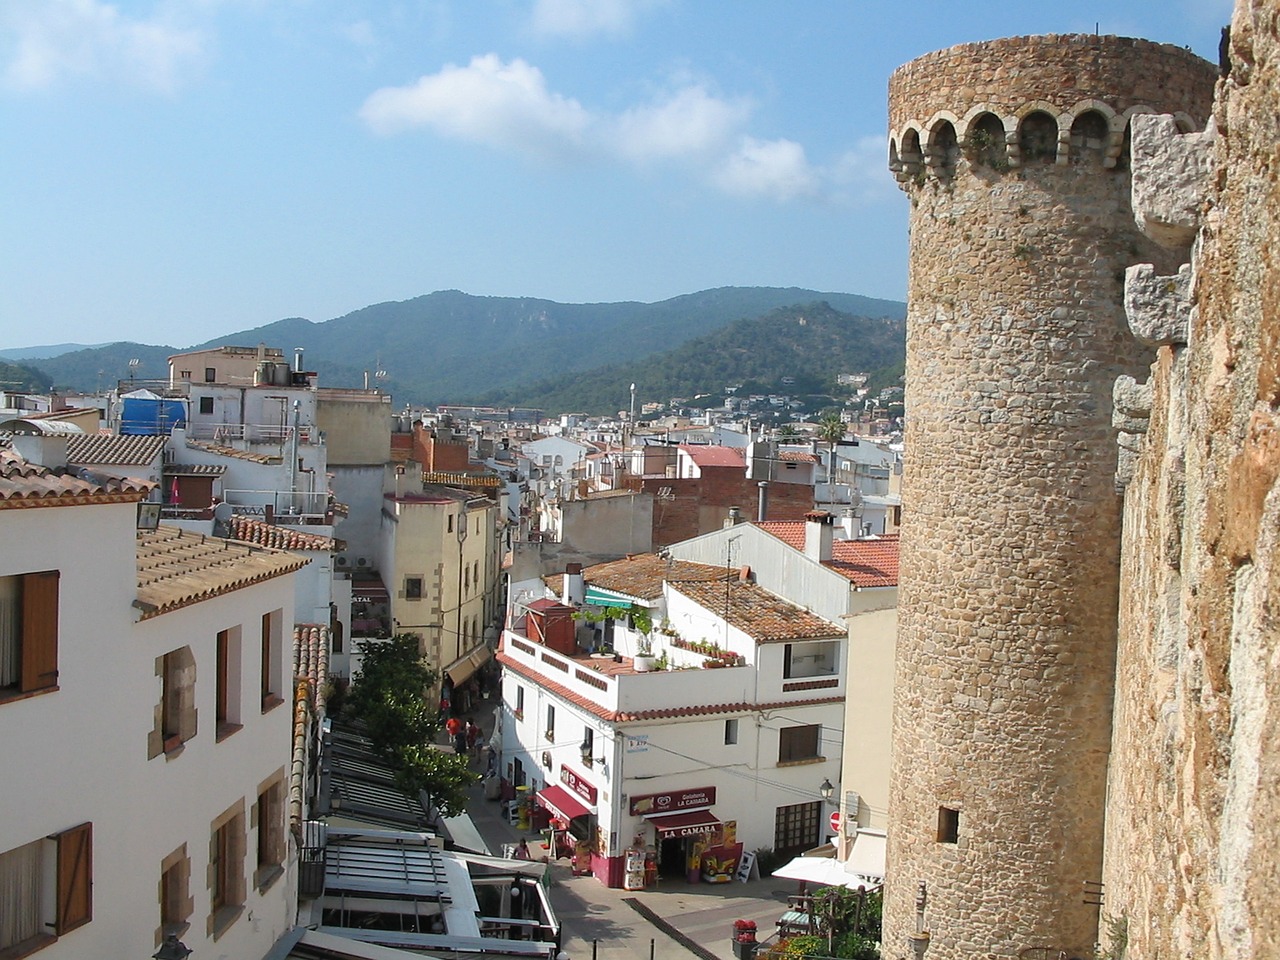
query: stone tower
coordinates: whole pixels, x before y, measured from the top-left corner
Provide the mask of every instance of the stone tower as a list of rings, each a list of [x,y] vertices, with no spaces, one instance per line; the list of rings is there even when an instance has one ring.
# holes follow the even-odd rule
[[[909,937],[916,929],[918,884],[926,884],[922,926],[930,935],[910,940],[928,958],[1089,957],[1098,934],[1098,907],[1090,903],[1102,877],[1104,807],[1116,661],[1121,498],[1115,489],[1116,442],[1111,428],[1112,384],[1120,374],[1143,375],[1151,357],[1131,336],[1123,308],[1124,268],[1148,262],[1159,275],[1176,274],[1180,256],[1155,246],[1136,230],[1129,199],[1129,118],[1136,113],[1172,113],[1183,130],[1200,129],[1210,115],[1215,68],[1183,49],[1115,36],[1036,36],[962,45],[921,57],[892,76],[889,90],[890,166],[911,201],[902,565],[884,949],[887,959],[910,955]]]

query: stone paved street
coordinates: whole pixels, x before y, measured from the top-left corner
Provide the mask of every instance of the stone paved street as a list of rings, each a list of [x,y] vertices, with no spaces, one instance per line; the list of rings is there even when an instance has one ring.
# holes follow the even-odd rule
[[[733,959],[730,935],[734,919],[755,920],[762,939],[772,933],[776,919],[785,909],[786,897],[797,892],[794,882],[768,877],[746,883],[694,884],[672,881],[650,890],[634,891],[607,888],[592,876],[573,877],[566,859],[552,864],[551,899],[565,933],[562,947],[572,960],[655,960],[686,960],[691,957]],[[500,853],[504,844],[517,843],[522,834],[502,817],[500,803],[484,800],[480,787],[475,787],[469,809],[476,828],[494,853]],[[495,706],[487,703],[475,715],[487,738],[493,727]],[[662,920],[654,923],[627,901],[638,902]],[[537,838],[528,833],[532,849]],[[675,935],[660,927],[664,921]]]

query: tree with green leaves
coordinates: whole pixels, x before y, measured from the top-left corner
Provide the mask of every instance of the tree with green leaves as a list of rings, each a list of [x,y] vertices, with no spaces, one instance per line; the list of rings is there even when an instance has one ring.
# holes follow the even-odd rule
[[[438,673],[428,667],[420,655],[417,635],[400,634],[388,641],[371,641],[359,644],[363,658],[360,675],[348,691],[343,714],[364,724],[376,751],[393,767],[401,789],[416,795],[421,789],[444,816],[454,816],[466,810],[467,787],[479,778],[469,768],[467,756],[441,752],[431,745],[440,728],[438,713],[426,698],[438,680]]]
[[[829,484],[834,482],[835,472],[835,448],[837,443],[844,439],[846,428],[838,410],[830,409],[825,411],[818,427],[817,436],[820,440],[827,442],[829,446],[829,453],[827,477]]]

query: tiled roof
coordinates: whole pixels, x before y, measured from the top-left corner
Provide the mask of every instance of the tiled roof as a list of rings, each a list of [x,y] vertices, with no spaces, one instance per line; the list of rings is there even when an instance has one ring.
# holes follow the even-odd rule
[[[682,444],[678,447],[699,467],[732,467],[741,468],[745,467],[745,459],[742,451],[734,447],[686,444]]]
[[[722,580],[727,576],[723,567],[678,560],[665,560],[654,553],[634,555],[588,567],[583,570],[584,583],[643,600],[656,599],[662,595],[663,580]],[[563,596],[563,574],[544,578],[544,582],[559,596]]]
[[[192,464],[170,463],[162,465],[162,473],[165,477],[182,476],[221,476],[225,474],[227,467],[223,464]]]
[[[781,461],[813,463],[817,463],[818,459],[812,454],[799,451],[779,451],[776,458]]]
[[[330,633],[328,626],[316,624],[298,624],[294,626],[293,642],[294,709],[292,762],[290,776],[289,804],[291,823],[301,823],[303,813],[304,777],[307,762],[308,742],[308,720],[314,717],[317,722],[325,716],[325,686],[328,676]]]
[[[309,561],[294,554],[185,531],[162,525],[155,531],[141,533],[137,545],[137,566],[138,588],[135,605],[143,611],[142,619],[150,618],[298,570]]]
[[[732,581],[727,584],[711,584],[704,582],[671,582],[672,588],[720,615],[727,613],[728,622],[760,643],[769,642],[843,637],[847,630],[774,595],[756,584],[740,581]]]
[[[69,463],[88,465],[143,465],[152,463],[158,458],[167,441],[166,436],[125,436],[94,434],[68,436],[67,457]]]
[[[222,456],[263,464],[280,464],[282,460],[281,456],[254,453],[223,445],[203,441],[188,439],[186,443],[187,447],[202,450]]]
[[[799,707],[843,702],[844,696],[761,703],[739,702],[682,706],[635,711],[611,711],[509,656],[500,649],[496,657],[505,667],[523,676],[565,701],[608,722],[647,721]],[[661,682],[645,680],[637,682]]]
[[[900,537],[896,534],[887,534],[875,538],[854,540],[834,540],[832,544],[832,559],[823,565],[842,575],[861,588],[890,587],[898,585]],[[795,549],[803,551],[805,543],[805,523],[801,521],[766,521],[755,524]]]
[[[0,509],[77,505],[99,503],[138,502],[145,498],[155,485],[149,482],[134,480],[87,480],[61,470],[52,470],[27,462],[11,450],[0,450]]]
[[[249,517],[233,516],[231,523],[231,539],[282,550],[302,550],[333,551],[341,548],[335,539],[301,530],[295,527],[273,524]]]

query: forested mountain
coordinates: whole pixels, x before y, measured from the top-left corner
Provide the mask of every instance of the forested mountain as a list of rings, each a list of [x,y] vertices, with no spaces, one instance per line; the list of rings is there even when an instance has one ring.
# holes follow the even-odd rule
[[[183,350],[227,344],[250,346],[262,342],[291,354],[293,347],[305,348],[305,367],[318,372],[322,386],[361,387],[365,372],[386,371],[379,385],[401,401],[421,404],[474,402],[498,392],[517,398],[538,382],[571,373],[582,375],[606,365],[630,363],[711,333],[735,321],[759,317],[780,307],[824,300],[836,309],[867,317],[902,318],[905,304],[837,293],[822,293],[794,288],[730,287],[699,292],[655,303],[566,304],[531,298],[476,297],[456,291],[442,291],[405,301],[376,304],[320,324],[297,317],[223,336]],[[61,385],[89,391],[129,377],[128,359],[139,358],[138,379],[167,377],[166,358],[177,349],[120,343],[92,350],[81,350],[32,363]]]
[[[50,390],[52,383],[51,379],[45,374],[30,366],[0,360],[0,391],[39,393],[45,393]]]
[[[891,386],[901,377],[905,355],[905,321],[901,319],[871,318],[838,311],[826,302],[780,308],[763,317],[738,320],[721,329],[656,355],[586,373],[550,378],[534,386],[496,391],[485,399],[496,404],[521,404],[558,412],[613,413],[628,407],[630,383],[637,383],[637,403],[703,396],[707,399],[696,404],[704,407],[724,398],[726,386],[739,385],[738,396],[754,392],[786,394],[795,397],[848,395],[848,388],[837,388],[836,379],[840,373],[872,373],[871,387]]]

